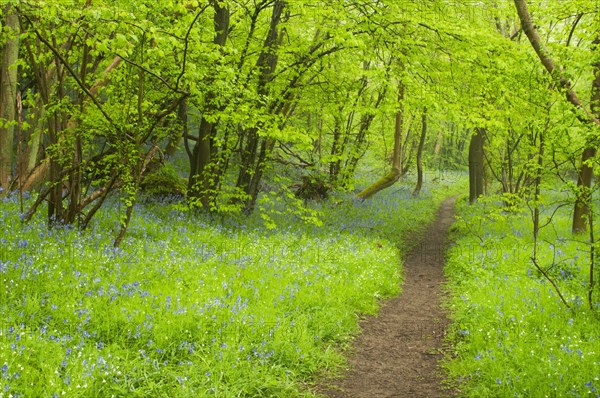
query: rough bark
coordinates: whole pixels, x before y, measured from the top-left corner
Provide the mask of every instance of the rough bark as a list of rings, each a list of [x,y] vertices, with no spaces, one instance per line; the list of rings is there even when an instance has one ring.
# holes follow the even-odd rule
[[[10,35],[3,48],[0,70],[0,116],[1,120],[0,133],[0,185],[3,189],[3,196],[8,191],[9,187],[10,179],[12,175],[13,157],[13,146],[16,115],[17,64],[19,53],[19,38],[20,30],[19,19],[12,5],[7,5],[4,10],[5,16],[4,24]]]

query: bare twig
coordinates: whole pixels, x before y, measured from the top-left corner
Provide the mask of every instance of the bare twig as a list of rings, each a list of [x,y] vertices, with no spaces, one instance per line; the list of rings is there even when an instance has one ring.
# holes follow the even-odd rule
[[[184,40],[185,45],[184,46],[184,51],[181,71],[176,80],[175,88],[178,89],[181,79],[184,75],[186,70],[186,66],[188,49],[189,37],[193,28],[193,27],[199,18],[204,12],[208,8],[209,4],[207,4],[197,13],[190,25],[186,33]]]
[[[531,258],[532,261],[534,265],[551,284],[563,303],[566,307],[570,309],[571,308],[569,304],[567,303],[560,290],[554,281],[544,269],[539,265],[534,254]],[[535,250],[535,245],[534,247],[534,252]]]

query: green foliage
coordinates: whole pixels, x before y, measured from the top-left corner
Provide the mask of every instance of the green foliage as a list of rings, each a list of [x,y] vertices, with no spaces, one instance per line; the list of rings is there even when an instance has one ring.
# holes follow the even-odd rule
[[[310,174],[312,175],[303,176],[302,181],[298,186],[295,192],[296,197],[307,200],[326,199],[329,195],[329,193],[333,188],[326,176],[318,174]]]
[[[453,322],[449,338],[453,346],[453,355],[444,362],[451,382],[456,383],[464,396],[473,397],[513,396],[518,397],[557,396],[563,397],[598,396],[600,389],[598,351],[600,344],[600,322],[596,311],[600,308],[599,293],[597,289],[595,297],[596,313],[587,307],[588,246],[569,236],[570,213],[563,209],[558,211],[550,225],[542,230],[538,252],[539,261],[558,285],[573,310],[568,309],[563,305],[548,281],[537,272],[531,261],[533,245],[531,235],[531,219],[528,211],[502,213],[498,202],[488,201],[471,207],[462,201],[459,207],[459,218],[454,229],[456,244],[450,251],[446,271],[449,282],[450,298],[448,304]],[[547,206],[542,218],[550,217],[554,208]]]
[[[248,218],[200,218],[167,203],[137,204],[129,233],[118,250],[112,247],[113,230],[119,228],[119,207],[107,206],[83,234],[69,227],[47,230],[39,216],[29,225],[19,224],[16,198],[5,199],[0,217],[4,229],[0,249],[0,378],[4,394],[35,396],[67,395],[71,397],[108,396],[168,396],[172,397],[273,396],[284,397],[313,396],[304,386],[320,373],[339,369],[343,361],[340,351],[358,331],[358,313],[376,313],[379,299],[397,294],[401,278],[400,255],[397,245],[400,236],[413,237],[426,222],[432,219],[437,205],[450,190],[443,186],[412,200],[409,186],[363,203],[352,204],[349,195],[322,202],[313,210],[323,212],[323,227],[305,223],[296,215],[271,213],[279,228],[271,230],[258,214]]]
[[[187,188],[187,183],[186,179],[180,176],[173,166],[167,163],[162,165],[156,170],[146,175],[140,185],[140,188],[144,191],[155,196],[178,196],[182,197],[185,195]]]

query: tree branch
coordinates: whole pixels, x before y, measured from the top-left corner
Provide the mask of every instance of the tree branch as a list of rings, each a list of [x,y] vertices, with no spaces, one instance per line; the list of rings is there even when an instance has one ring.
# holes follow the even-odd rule
[[[572,37],[577,26],[583,16],[583,13],[581,13],[577,15],[575,20],[570,30],[566,44],[567,48],[569,46],[572,39]]]
[[[556,81],[566,92],[566,97],[569,102],[579,109],[584,112],[588,119],[597,125],[600,125],[600,119],[594,117],[584,105],[575,92],[572,87],[572,83],[568,78],[563,75],[549,54],[543,43],[539,34],[533,23],[525,0],[514,0],[515,5],[520,19],[523,30],[528,38],[534,50],[538,56],[542,64],[545,68]]]
[[[23,15],[27,20],[30,24],[33,30],[40,41],[45,44],[50,51],[55,55],[60,62],[66,69],[76,82],[81,89],[95,105],[105,118],[111,125],[115,126],[115,124],[110,116],[106,112],[103,108],[102,105],[94,95],[90,91],[81,80],[79,77],[67,62],[53,45],[41,35],[41,33],[33,26],[35,26],[31,20],[27,15]]]
[[[178,89],[180,82],[181,78],[185,75],[187,57],[188,49],[188,41],[193,27],[199,18],[204,12],[208,7],[209,5],[207,4],[197,13],[190,25],[186,33],[184,40],[185,44],[184,46],[184,50],[182,66],[181,72],[177,78],[175,88]]]

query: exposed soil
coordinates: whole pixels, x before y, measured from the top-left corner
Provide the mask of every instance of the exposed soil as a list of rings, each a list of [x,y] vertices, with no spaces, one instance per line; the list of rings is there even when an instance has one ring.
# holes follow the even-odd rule
[[[355,341],[349,360],[349,369],[342,378],[327,380],[316,390],[329,398],[453,397],[456,393],[442,387],[443,374],[437,364],[442,356],[444,331],[449,322],[444,311],[440,306],[442,294],[444,255],[447,243],[448,229],[453,221],[453,212],[454,199],[451,198],[442,203],[434,222],[429,225],[420,243],[416,244],[406,257],[404,263],[404,282],[401,295],[385,302],[376,317],[369,317],[361,322],[362,333]]]

